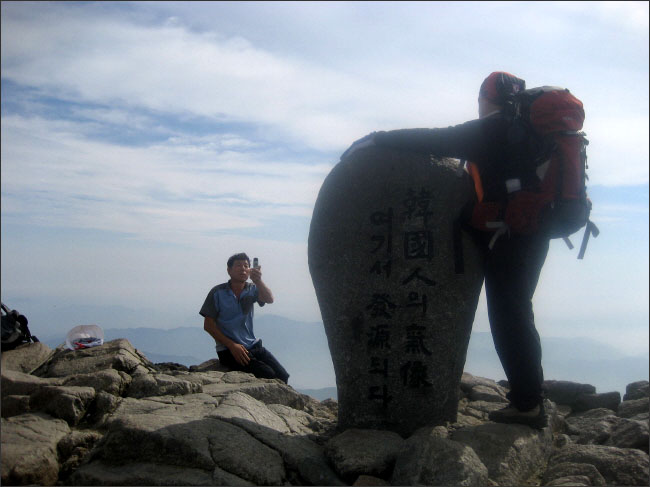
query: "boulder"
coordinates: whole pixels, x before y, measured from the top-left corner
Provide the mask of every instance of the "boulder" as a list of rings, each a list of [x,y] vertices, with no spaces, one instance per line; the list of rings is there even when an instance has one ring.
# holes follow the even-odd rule
[[[27,343],[19,346],[13,350],[3,351],[1,355],[1,367],[3,371],[17,371],[29,374],[48,361],[54,353],[52,349],[42,342],[37,342],[33,343]]]
[[[425,154],[373,147],[359,150],[335,166],[323,183],[316,202],[310,228],[308,247],[309,266],[323,320],[337,380],[340,428],[387,429],[407,436],[422,426],[456,421],[459,386],[471,329],[483,279],[481,252],[466,234],[454,234],[455,223],[464,205],[472,199],[473,189],[465,172],[458,174],[458,161],[431,158]],[[461,254],[464,258],[464,273],[458,273],[454,263]]]
[[[471,401],[483,401],[488,402],[499,403],[502,408],[503,404],[508,402],[508,401],[503,392],[493,388],[484,386],[482,385],[478,385],[469,392],[468,397]]]
[[[224,373],[230,371],[230,369],[220,363],[219,359],[211,359],[198,365],[194,365],[189,367],[189,371],[194,372],[219,371]]]
[[[522,485],[527,483],[528,479],[542,471],[552,450],[552,432],[549,427],[539,432],[523,425],[487,423],[479,426],[461,428],[451,433],[450,439],[471,447],[483,464],[487,467],[489,478],[498,484],[507,485]]]
[[[544,383],[545,397],[550,400],[559,405],[563,405],[572,406],[580,396],[592,394],[596,394],[596,389],[593,385],[559,380],[546,380]]]
[[[128,389],[127,397],[141,398],[154,396],[175,395],[182,395],[202,392],[202,385],[168,375],[159,373],[160,374],[139,374],[134,377]]]
[[[615,446],[621,448],[638,448],[647,452],[649,439],[647,421],[640,421],[616,416],[610,409],[601,408],[573,415],[565,419],[569,433],[577,444],[601,444]]]
[[[60,385],[64,382],[60,379],[45,379],[22,372],[2,369],[1,378],[1,389],[2,397],[13,395],[30,395],[34,392],[43,387]]]
[[[630,400],[645,398],[650,397],[650,383],[646,380],[642,380],[631,383],[626,386],[626,393],[623,398],[625,401]]]
[[[388,486],[392,484],[380,478],[372,476],[366,475],[360,475],[354,483],[353,486]]]
[[[71,426],[77,425],[85,415],[91,403],[95,397],[95,390],[91,387],[59,386],[47,386],[39,389],[30,396],[30,410],[42,410],[54,417],[63,419]]]
[[[609,437],[604,444],[614,446],[621,448],[636,448],[648,453],[649,449],[649,428],[648,421],[641,421],[630,419],[621,419],[618,423],[613,426]]]
[[[271,404],[268,408],[277,412],[287,423],[293,434],[287,435],[257,423],[239,420],[235,423],[262,443],[274,449],[281,455],[287,470],[295,475],[293,483],[300,485],[345,485],[331,467],[324,453],[324,448],[308,437],[314,437],[314,441],[319,439],[312,434],[301,435],[291,428],[291,423],[285,415],[287,406]]]
[[[553,485],[576,485],[599,486],[605,486],[606,482],[603,477],[593,465],[582,463],[559,463],[548,469],[544,474],[542,480],[542,485],[548,486]],[[583,483],[575,483],[581,479]]]
[[[193,394],[176,399],[172,396],[146,399],[125,398],[107,423],[108,431],[103,441],[103,461],[110,459],[109,463],[119,470],[123,463],[154,463],[180,467],[206,470],[211,472],[218,468],[248,482],[264,485],[281,485],[285,478],[284,464],[278,452],[268,447],[240,428],[211,416],[219,402],[206,394]]]
[[[649,479],[649,466],[648,455],[639,450],[619,448],[601,445],[584,445],[570,444],[556,452],[549,458],[549,468],[554,468],[557,464],[568,463],[589,464],[595,467],[605,480],[607,484],[631,486],[647,486]]]
[[[246,394],[238,391],[230,394],[223,399],[218,406],[213,414],[214,417],[225,420],[233,424],[246,426],[246,423],[252,423],[286,434],[292,433],[286,421],[265,404]]]
[[[105,369],[90,373],[73,375],[65,378],[61,384],[67,386],[91,387],[97,392],[105,392],[117,396],[121,396],[127,389],[133,380],[131,376],[124,372],[113,369]]]
[[[7,418],[26,413],[30,411],[30,396],[26,395],[10,395],[2,397],[1,405],[2,417]]]
[[[3,485],[24,485],[28,484],[45,485],[53,485],[57,482],[60,468],[57,447],[58,442],[72,431],[66,422],[40,413],[34,414],[25,414],[7,419],[2,418],[1,453],[2,473],[1,479]]]
[[[105,369],[114,369],[132,374],[139,368],[145,371],[153,371],[153,365],[145,356],[141,354],[125,339],[117,339],[105,343],[100,346],[79,350],[57,349],[48,363],[42,366],[33,373],[42,377],[64,377],[73,375],[93,373]]]
[[[580,412],[587,411],[592,409],[605,408],[611,409],[612,411],[616,412],[621,401],[621,397],[618,391],[604,393],[588,394],[580,395],[572,404],[571,406],[574,412]]]
[[[60,440],[58,444],[59,460],[61,466],[59,474],[59,478],[66,478],[76,471],[88,456],[94,447],[102,437],[100,432],[85,429],[80,431],[73,431],[68,435]]]
[[[632,418],[632,417],[645,414],[646,416],[650,411],[650,399],[647,397],[636,399],[629,399],[625,400],[619,404],[617,411],[617,416],[625,418]]]
[[[224,471],[214,472],[207,470],[152,463],[133,462],[117,468],[101,461],[97,461],[90,464],[81,465],[74,473],[69,480],[69,485],[78,485],[82,486],[95,485],[147,485],[151,486],[160,485],[185,485],[200,486],[221,485],[244,486],[255,485]]]
[[[393,485],[439,485],[468,486],[485,486],[488,482],[488,470],[471,447],[464,444],[434,435],[414,435],[406,441],[405,446],[397,457],[391,483]]]
[[[363,474],[378,477],[386,476],[392,469],[397,455],[402,449],[405,441],[397,434],[390,431],[350,429],[328,440],[325,451],[336,472],[344,479],[352,480]]]

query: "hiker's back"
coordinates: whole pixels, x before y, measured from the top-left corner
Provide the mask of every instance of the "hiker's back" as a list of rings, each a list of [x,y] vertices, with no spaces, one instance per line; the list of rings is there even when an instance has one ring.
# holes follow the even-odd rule
[[[510,127],[508,131],[506,157],[500,170],[478,172],[469,165],[477,189],[484,185],[500,185],[507,197],[497,201],[482,201],[480,193],[470,224],[484,231],[505,231],[528,235],[541,233],[551,238],[563,238],[572,248],[568,237],[583,227],[587,226],[579,259],[583,256],[588,236],[592,233],[597,236],[598,230],[589,219],[592,204],[586,193],[586,175],[587,163],[586,148],[588,141],[582,131],[585,115],[582,102],[566,89],[556,87],[545,86],[521,91],[511,96],[505,104],[504,115],[509,121]]]

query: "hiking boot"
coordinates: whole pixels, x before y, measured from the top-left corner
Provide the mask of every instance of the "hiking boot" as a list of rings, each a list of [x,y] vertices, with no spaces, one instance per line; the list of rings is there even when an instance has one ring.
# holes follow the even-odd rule
[[[543,404],[538,405],[532,409],[527,411],[521,411],[511,404],[507,407],[496,411],[491,412],[488,416],[489,420],[499,423],[512,424],[520,424],[529,426],[536,429],[542,429],[547,426],[548,421],[548,417],[545,411]]]

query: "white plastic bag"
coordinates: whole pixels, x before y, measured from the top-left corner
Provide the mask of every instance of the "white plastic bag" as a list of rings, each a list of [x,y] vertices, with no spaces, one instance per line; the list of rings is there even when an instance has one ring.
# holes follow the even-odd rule
[[[67,334],[65,344],[67,349],[72,350],[76,350],[98,346],[102,345],[104,342],[104,331],[97,325],[79,325],[70,330]]]

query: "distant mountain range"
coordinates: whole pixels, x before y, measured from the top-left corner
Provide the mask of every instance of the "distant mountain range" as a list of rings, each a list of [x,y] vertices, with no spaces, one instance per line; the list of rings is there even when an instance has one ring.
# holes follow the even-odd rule
[[[256,316],[255,329],[256,335],[262,338],[265,347],[269,349],[291,374],[289,382],[293,387],[318,399],[336,397],[335,376],[323,324],[298,322],[272,315]],[[542,338],[545,379],[567,380],[595,385],[598,392],[619,391],[624,394],[626,384],[648,378],[648,357],[634,357],[626,356],[614,348],[588,338]],[[173,362],[188,366],[199,364],[216,356],[214,343],[201,326],[167,329],[141,328],[116,328],[104,329],[105,339],[126,338],[154,363]],[[474,332],[470,341],[465,368],[471,374],[496,380],[504,379],[505,375],[495,352],[491,334],[484,332]],[[40,331],[38,335],[41,341],[54,348],[65,341],[65,335],[59,332],[48,336]]]

